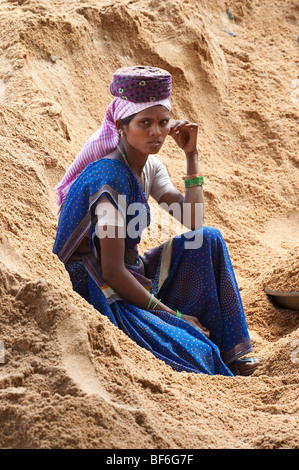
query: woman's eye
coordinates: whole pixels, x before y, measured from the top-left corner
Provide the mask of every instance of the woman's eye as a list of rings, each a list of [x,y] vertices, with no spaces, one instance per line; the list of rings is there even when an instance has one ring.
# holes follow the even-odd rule
[[[148,120],[139,121],[141,122],[139,123],[143,126],[148,126],[152,123]],[[169,120],[167,119],[163,119],[165,120],[160,121],[159,125],[164,126],[166,126],[169,122]]]

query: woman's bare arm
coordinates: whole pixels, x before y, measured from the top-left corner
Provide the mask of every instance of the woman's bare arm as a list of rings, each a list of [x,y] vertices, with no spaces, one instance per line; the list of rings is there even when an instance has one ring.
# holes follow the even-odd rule
[[[172,211],[173,216],[186,226],[192,230],[203,227],[204,211],[204,199],[202,186],[193,186],[195,187],[185,188],[185,196],[178,190],[170,190],[163,195],[158,202],[166,209],[177,204],[179,209],[178,211]],[[186,162],[186,175],[192,175],[200,173],[199,165],[198,161],[197,140],[198,125],[187,121],[172,121],[169,135],[174,139],[178,146],[185,152]]]
[[[122,297],[130,303],[141,309],[146,309],[152,296],[137,280],[127,269],[124,262],[125,256],[125,241],[122,227],[118,226],[111,226],[112,230],[107,230],[108,226],[103,226],[104,230],[98,232],[99,235],[107,233],[107,236],[99,236],[100,246],[100,253],[102,277],[106,283]],[[182,314],[181,318],[193,325],[209,337],[209,332],[201,325],[197,318],[187,315]],[[110,204],[111,208],[111,215],[116,210],[112,204],[105,198],[103,198],[96,209],[96,213],[101,214],[101,204]],[[156,309],[165,311],[176,316],[176,312],[160,301]],[[155,297],[151,301],[150,310],[160,300]],[[111,236],[112,233],[116,236]]]
[[[116,210],[113,205],[109,202],[107,198],[102,198],[96,209],[97,214],[101,225],[97,230],[100,242],[101,262],[101,266],[102,276],[105,282],[111,287],[122,297],[139,308],[146,309],[151,297],[151,295],[136,279],[126,268],[124,260],[125,258],[125,250],[124,227],[117,225],[117,219],[118,215]],[[161,302],[159,302],[159,309],[164,310],[172,314],[176,315],[176,313]],[[101,215],[104,211],[109,212],[109,217],[105,220],[101,219]],[[152,298],[151,308],[158,302],[158,298]],[[111,226],[107,225],[110,222]],[[106,221],[107,224],[103,225]]]

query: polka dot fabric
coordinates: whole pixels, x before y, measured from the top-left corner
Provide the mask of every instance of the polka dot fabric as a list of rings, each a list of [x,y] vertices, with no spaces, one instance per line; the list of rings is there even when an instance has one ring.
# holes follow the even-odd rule
[[[204,227],[202,236],[203,242],[201,247],[194,250],[185,248],[185,239],[184,235],[176,237],[173,244],[172,263],[170,274],[158,294],[169,307],[176,308],[185,314],[195,316],[210,332],[210,340],[219,347],[222,359],[227,364],[239,357],[253,350],[248,331],[242,303],[226,244],[219,230],[211,227]]]
[[[145,348],[176,370],[213,375],[217,374],[232,376],[227,364],[235,358],[247,353],[252,349],[239,293],[226,245],[220,232],[214,228],[204,227],[202,235],[203,245],[195,250],[186,248],[184,235],[176,237],[173,242],[171,265],[168,277],[157,294],[165,303],[174,309],[179,309],[182,313],[195,316],[212,333],[209,339],[187,322],[163,311],[148,311],[140,309],[118,296],[102,279],[98,249],[99,245],[95,236],[95,221],[94,206],[104,194],[117,207],[116,201],[120,195],[126,196],[127,207],[132,203],[141,203],[148,214],[146,223],[150,222],[149,207],[142,187],[133,173],[122,161],[104,159],[88,166],[72,186],[63,206],[53,250],[66,265],[75,289],[103,314],[107,316],[114,325],[121,329],[140,346]],[[134,265],[125,266],[147,290],[155,290],[163,249],[162,245],[149,251]],[[89,236],[90,253],[73,263],[72,255],[84,236]],[[132,239],[127,234],[126,241],[126,249],[130,251],[139,243],[141,237]]]

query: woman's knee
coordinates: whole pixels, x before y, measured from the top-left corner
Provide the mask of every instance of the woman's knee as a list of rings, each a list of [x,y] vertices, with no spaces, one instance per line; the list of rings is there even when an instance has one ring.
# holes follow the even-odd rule
[[[176,237],[179,241],[184,243],[184,249],[199,249],[204,245],[209,244],[213,242],[218,244],[219,240],[223,244],[224,240],[223,237],[219,229],[212,227],[207,226],[203,226],[202,228],[197,230],[188,232],[183,234]]]

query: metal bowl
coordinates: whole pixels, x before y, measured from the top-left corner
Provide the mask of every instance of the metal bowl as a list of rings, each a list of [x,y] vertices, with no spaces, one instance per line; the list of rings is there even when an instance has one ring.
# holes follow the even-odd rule
[[[295,310],[299,310],[299,292],[297,291],[292,292],[282,291],[275,291],[265,288],[264,291],[276,304],[282,308]]]

